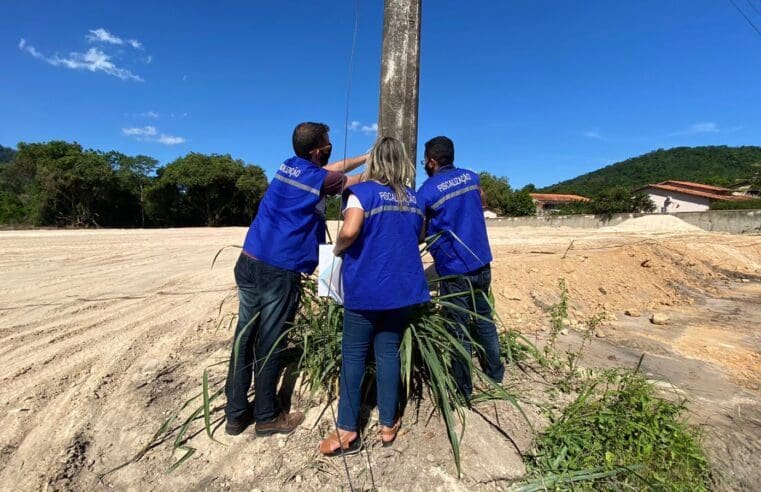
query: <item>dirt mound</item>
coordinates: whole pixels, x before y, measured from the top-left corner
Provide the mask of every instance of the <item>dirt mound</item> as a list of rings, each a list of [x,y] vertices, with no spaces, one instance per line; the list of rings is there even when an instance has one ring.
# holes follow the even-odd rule
[[[609,226],[602,229],[603,231],[614,232],[653,233],[688,232],[699,232],[703,230],[698,227],[690,224],[674,216],[665,214],[658,214],[656,215],[650,215],[629,219],[621,223],[614,226]]]

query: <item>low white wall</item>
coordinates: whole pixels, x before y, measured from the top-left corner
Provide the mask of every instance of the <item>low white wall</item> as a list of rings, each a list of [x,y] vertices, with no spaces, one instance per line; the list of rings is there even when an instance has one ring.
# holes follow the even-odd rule
[[[676,213],[672,215],[707,231],[737,234],[761,234],[761,210],[742,210],[710,211]],[[600,216],[590,215],[553,215],[522,217],[504,217],[487,220],[487,226],[524,227],[546,227],[597,228],[616,225],[628,219],[652,214],[614,214],[608,219]]]

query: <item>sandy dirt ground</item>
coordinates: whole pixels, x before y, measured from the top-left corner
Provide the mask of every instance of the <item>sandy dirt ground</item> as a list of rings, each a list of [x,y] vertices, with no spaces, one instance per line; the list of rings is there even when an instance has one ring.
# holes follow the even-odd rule
[[[105,472],[129,460],[147,443],[165,418],[200,391],[202,370],[209,368],[213,387],[223,382],[232,334],[223,320],[236,310],[232,269],[238,252],[225,249],[212,271],[211,260],[221,247],[242,243],[244,228],[202,229],[61,231],[0,231],[0,490],[126,489],[137,490],[216,489],[335,489],[347,485],[342,461],[320,459],[315,446],[330,425],[320,405],[312,407],[298,395],[292,404],[307,411],[307,423],[290,437],[255,438],[250,432],[235,438],[216,433],[223,446],[209,440],[197,422],[188,435],[197,451],[179,470],[167,475],[166,470],[179,456],[168,441],[160,443],[135,462],[102,477]],[[717,475],[717,488],[750,490],[757,486],[761,459],[761,237],[713,234],[644,226],[608,230],[489,228],[494,255],[493,286],[499,312],[505,324],[541,344],[547,332],[546,308],[558,300],[558,278],[566,279],[571,307],[567,333],[559,341],[571,348],[580,342],[578,330],[588,316],[603,315],[606,321],[582,360],[587,366],[633,366],[644,352],[644,370],[672,392],[674,388],[690,400],[691,420],[704,428],[706,446]],[[531,437],[512,409],[488,405],[469,421],[463,453],[465,477],[457,481],[442,425],[423,408],[406,413],[407,430],[391,451],[368,442],[369,452],[351,458],[347,464],[355,486],[394,489],[443,490],[498,489],[524,472],[518,453],[529,449]],[[539,389],[511,370],[516,389],[530,400]],[[670,317],[668,325],[656,326],[648,320],[655,313]],[[500,421],[508,436],[495,432],[489,422]],[[537,409],[527,408],[533,420],[542,423]],[[222,414],[218,405],[212,417],[218,423]]]

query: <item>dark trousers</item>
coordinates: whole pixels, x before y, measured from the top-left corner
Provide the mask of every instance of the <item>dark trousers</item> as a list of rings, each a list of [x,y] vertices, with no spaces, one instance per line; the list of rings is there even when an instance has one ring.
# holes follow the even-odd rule
[[[491,281],[491,270],[489,264],[477,271],[440,280],[440,292],[442,296],[452,294],[463,293],[447,300],[463,309],[477,313],[480,317],[475,317],[466,312],[450,308],[446,310],[447,318],[453,322],[451,329],[468,353],[472,353],[472,345],[470,340],[465,334],[463,329],[467,329],[475,342],[483,348],[477,353],[483,372],[496,383],[501,383],[504,376],[505,368],[500,358],[500,350],[499,339],[493,319],[492,311],[486,296],[489,292]],[[467,364],[460,356],[456,355],[453,361],[453,372],[459,388],[464,395],[469,396],[473,390],[472,376]],[[471,288],[475,291],[481,291],[471,294]]]
[[[226,415],[229,420],[240,419],[252,413],[256,422],[270,421],[279,415],[280,409],[276,395],[277,385],[281,368],[280,356],[285,344],[281,337],[294,318],[300,297],[300,274],[269,265],[242,254],[237,261],[234,272],[239,296],[239,313],[225,390],[227,398]],[[255,390],[253,406],[249,403],[247,395],[251,384],[253,371]],[[236,363],[236,340],[238,346]]]
[[[360,310],[356,311],[345,309],[342,343],[342,362],[340,376],[340,391],[338,409],[338,427],[343,430],[357,432],[361,405],[361,388],[366,366],[367,358],[371,343],[374,349],[376,364],[377,401],[379,412],[379,420],[381,424],[390,427],[395,423],[397,417],[400,383],[400,358],[399,349],[403,332],[409,320],[412,310],[411,306],[397,309],[377,311]]]

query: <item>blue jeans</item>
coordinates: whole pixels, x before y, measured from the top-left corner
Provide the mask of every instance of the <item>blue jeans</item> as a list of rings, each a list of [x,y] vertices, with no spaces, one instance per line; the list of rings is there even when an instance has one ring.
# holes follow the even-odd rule
[[[280,409],[276,394],[278,380],[281,368],[280,357],[285,340],[278,341],[295,316],[301,292],[300,288],[301,274],[282,269],[241,254],[235,266],[235,277],[238,288],[239,312],[226,384],[227,405],[225,411],[228,420],[237,420],[252,415],[256,422],[270,421],[279,415]],[[249,403],[247,395],[252,381],[253,372],[255,391],[253,406]],[[240,335],[238,355],[235,364],[235,342]]]
[[[357,432],[361,405],[361,387],[365,372],[367,358],[371,343],[374,348],[376,367],[377,401],[380,423],[385,426],[393,426],[397,417],[400,383],[400,358],[399,349],[403,332],[409,320],[412,310],[410,306],[402,308],[378,311],[360,310],[354,311],[346,309],[344,313],[344,320],[342,344],[342,362],[340,376],[340,391],[338,409],[338,427],[343,430]]]
[[[447,318],[453,322],[451,329],[468,353],[472,353],[472,345],[470,340],[465,334],[463,330],[467,328],[473,340],[482,348],[477,353],[483,372],[496,383],[501,383],[504,377],[505,368],[500,358],[500,350],[499,339],[493,319],[491,308],[485,296],[489,292],[491,281],[491,270],[489,264],[480,269],[470,273],[449,278],[440,281],[440,291],[441,295],[464,293],[448,300],[461,308],[477,313],[480,317],[475,317],[466,312],[459,310],[451,309],[446,310]],[[466,396],[470,396],[473,388],[472,377],[467,364],[460,356],[456,355],[453,361],[453,373],[461,392]],[[479,291],[471,295],[471,284],[474,291]]]

